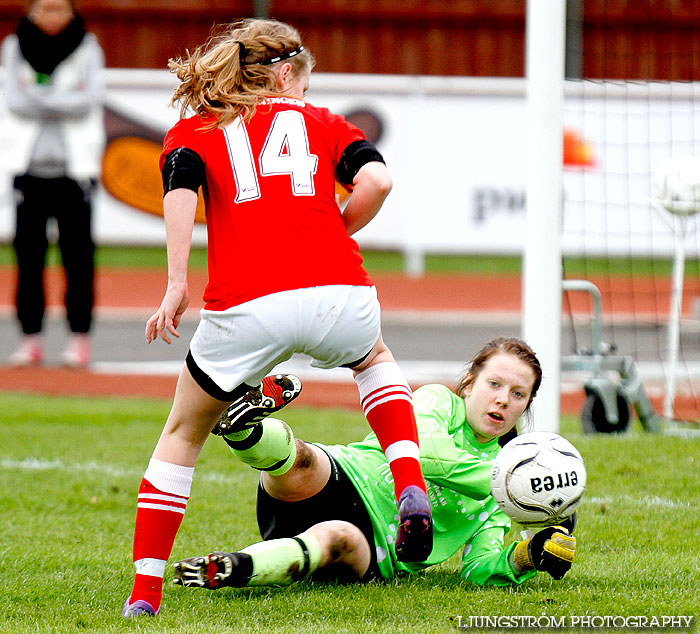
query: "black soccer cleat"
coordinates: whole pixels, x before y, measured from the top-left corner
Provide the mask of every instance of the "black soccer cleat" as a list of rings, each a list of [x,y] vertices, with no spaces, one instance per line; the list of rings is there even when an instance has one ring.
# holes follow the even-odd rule
[[[395,546],[396,555],[398,560],[404,562],[421,562],[426,560],[432,551],[433,545],[433,532],[432,509],[426,493],[418,486],[412,485],[405,488],[399,499],[399,524]]]
[[[251,389],[232,403],[211,432],[216,435],[224,436],[252,426],[271,414],[280,410],[287,405],[300,394],[302,387],[300,379],[292,374],[278,374],[265,377],[259,385]]]
[[[233,553],[215,552],[205,556],[183,559],[173,564],[175,575],[173,583],[187,587],[199,587],[209,589],[215,589],[223,587],[243,587],[247,585],[253,575],[253,563],[250,555],[238,552]]]

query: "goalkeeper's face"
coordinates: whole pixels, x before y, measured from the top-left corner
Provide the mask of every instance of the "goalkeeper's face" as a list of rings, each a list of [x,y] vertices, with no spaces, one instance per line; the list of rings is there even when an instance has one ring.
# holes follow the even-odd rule
[[[479,373],[466,388],[464,392],[466,407],[467,420],[479,442],[487,442],[510,431],[515,425],[528,406],[535,379],[534,372],[530,366],[513,354],[507,353],[497,353],[489,358]]]

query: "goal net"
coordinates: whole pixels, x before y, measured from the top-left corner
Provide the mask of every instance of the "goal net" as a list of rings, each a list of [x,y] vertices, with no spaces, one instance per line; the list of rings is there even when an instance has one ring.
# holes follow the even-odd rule
[[[668,159],[683,155],[700,155],[700,5],[699,0],[616,2],[609,0],[570,2],[564,111],[564,159],[562,241],[564,279],[583,279],[595,283],[602,295],[602,321],[599,338],[616,353],[634,357],[647,392],[657,412],[681,420],[700,421],[700,214],[680,216],[667,211],[654,197],[658,166]],[[566,291],[563,296],[564,331],[573,350],[562,349],[562,354],[585,354],[590,350],[593,327],[588,297]]]

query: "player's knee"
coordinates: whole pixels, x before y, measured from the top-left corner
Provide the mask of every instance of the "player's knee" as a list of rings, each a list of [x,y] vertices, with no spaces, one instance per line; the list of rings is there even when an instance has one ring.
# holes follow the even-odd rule
[[[368,547],[367,541],[360,529],[356,526],[348,522],[339,520],[333,520],[324,522],[320,525],[327,531],[328,537],[328,564],[341,563],[352,563],[357,556],[359,552]]]
[[[296,448],[296,459],[293,467],[295,470],[306,471],[313,470],[317,465],[318,460],[316,455],[312,448],[305,442],[295,438]]]
[[[271,496],[279,500],[292,502],[309,498],[321,491],[328,481],[330,470],[330,464],[327,455],[320,449],[310,445],[301,440],[295,439],[297,453],[293,467],[283,475],[273,476],[268,473],[263,473],[262,482],[265,489]]]

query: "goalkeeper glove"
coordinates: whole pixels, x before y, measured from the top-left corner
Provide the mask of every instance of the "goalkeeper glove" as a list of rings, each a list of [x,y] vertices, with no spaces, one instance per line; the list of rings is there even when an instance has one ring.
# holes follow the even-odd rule
[[[513,552],[513,566],[516,572],[520,573],[530,570],[535,569],[549,573],[553,578],[558,580],[562,578],[570,568],[574,559],[576,543],[576,538],[570,534],[567,528],[560,526],[554,526],[543,529],[529,539],[518,543]]]
[[[558,523],[557,525],[563,527],[567,529],[569,535],[572,535],[575,529],[577,522],[577,512],[574,512],[571,516],[567,518],[563,521]]]

